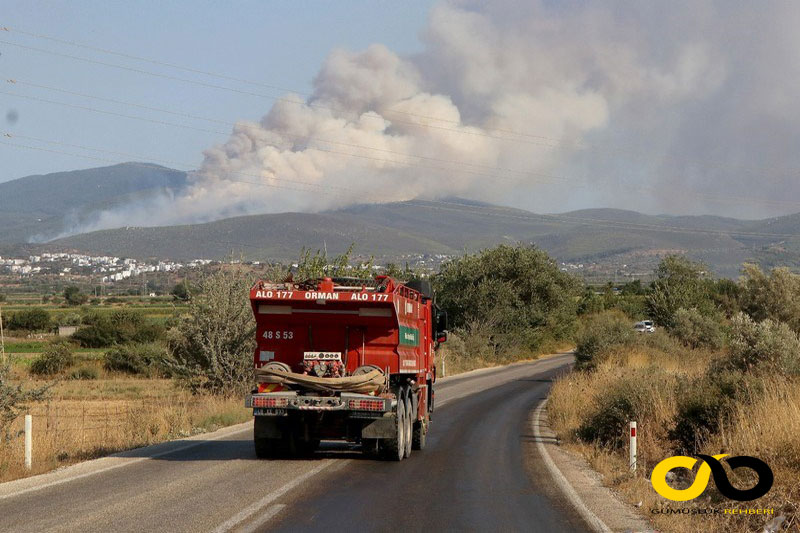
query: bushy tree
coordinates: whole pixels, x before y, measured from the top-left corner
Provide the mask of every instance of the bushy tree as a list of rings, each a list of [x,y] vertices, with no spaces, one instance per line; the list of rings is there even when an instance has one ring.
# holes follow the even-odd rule
[[[194,390],[203,389],[218,393],[240,392],[252,384],[253,368],[253,353],[255,346],[255,323],[249,303],[248,292],[253,280],[241,271],[221,269],[201,281],[202,292],[191,299],[187,313],[181,317],[177,326],[170,330],[168,337],[169,366],[175,375]]]
[[[716,308],[729,319],[741,310],[742,287],[733,280],[725,278],[709,281],[710,296]]]
[[[80,289],[76,286],[69,286],[65,288],[63,295],[66,303],[71,306],[77,306],[85,304],[88,300],[88,296],[80,291]]]
[[[7,441],[11,438],[10,429],[11,424],[23,411],[30,402],[40,401],[45,397],[48,387],[46,386],[34,389],[25,389],[20,383],[12,384],[10,381],[10,371],[8,365],[0,365],[0,437]]]
[[[503,245],[474,255],[466,255],[443,265],[439,274],[432,278],[438,303],[448,314],[451,328],[464,328],[476,322],[486,324],[490,333],[487,342],[499,352],[510,349],[536,350],[545,338],[563,339],[575,331],[577,301],[580,285],[575,278],[559,270],[556,264],[545,252],[532,246],[513,246]]]
[[[163,338],[164,334],[164,327],[153,322],[137,311],[125,309],[118,309],[110,313],[92,312],[86,313],[82,318],[83,325],[72,336],[73,340],[79,342],[83,347],[96,348],[110,347],[116,344],[123,344],[132,342],[139,343],[151,343]]]
[[[605,310],[605,299],[590,286],[585,286],[578,302],[577,311],[579,315],[589,315],[599,313]]]
[[[33,360],[30,369],[31,374],[43,376],[57,374],[64,371],[74,364],[75,360],[73,350],[71,345],[64,341],[55,341],[48,344],[43,353]]]
[[[682,256],[667,256],[662,260],[656,270],[656,279],[652,284],[646,302],[648,313],[651,319],[658,324],[671,329],[675,324],[675,314],[680,309],[696,309],[702,314],[707,314],[713,311],[713,305],[709,296],[708,284],[704,278],[706,269],[702,264],[693,262]]]
[[[706,316],[694,309],[680,309],[675,313],[674,324],[670,333],[686,346],[693,348],[703,348],[718,349],[722,347],[725,339],[721,316]]]
[[[192,293],[188,280],[184,280],[174,286],[170,293],[175,300],[187,302],[190,298]]]
[[[743,276],[741,280],[741,291],[742,309],[756,321],[761,321],[767,319],[785,323],[796,332],[800,332],[800,275],[794,274],[785,268],[775,268],[767,275],[757,266],[747,263],[743,268]]]
[[[106,370],[136,375],[153,376],[160,375],[169,376],[169,371],[165,363],[166,354],[163,345],[155,343],[149,344],[134,344],[114,347],[105,353],[103,363]]]
[[[621,286],[621,293],[626,296],[631,295],[642,295],[646,294],[646,288],[641,282],[641,280],[637,279],[626,283]]]
[[[8,318],[7,325],[8,329],[31,331],[43,331],[48,330],[51,326],[51,318],[49,312],[42,308],[34,307],[35,308],[21,310],[14,313]]]
[[[729,363],[740,370],[764,370],[786,374],[800,375],[800,337],[786,324],[767,319],[757,322],[745,314],[741,313],[732,318]]]
[[[627,317],[618,311],[608,311],[591,316],[584,320],[578,333],[575,352],[576,360],[576,367],[580,369],[592,369],[596,366],[599,357],[603,355],[610,348],[617,346],[628,344],[634,340],[636,333]]]

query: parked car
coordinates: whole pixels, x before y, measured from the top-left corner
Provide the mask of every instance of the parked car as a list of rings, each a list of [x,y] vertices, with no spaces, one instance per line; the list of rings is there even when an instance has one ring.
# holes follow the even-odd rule
[[[640,333],[655,333],[655,327],[653,321],[649,320],[646,320],[638,322],[634,325],[634,330]]]

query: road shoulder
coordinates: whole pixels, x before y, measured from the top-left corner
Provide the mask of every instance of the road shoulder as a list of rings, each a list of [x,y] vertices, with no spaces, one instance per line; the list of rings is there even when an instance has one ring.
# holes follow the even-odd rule
[[[542,401],[531,414],[529,421],[536,444],[536,451],[561,494],[580,514],[591,530],[598,532],[618,531],[647,532],[653,531],[652,527],[642,518],[632,506],[621,501],[611,489],[603,486],[601,476],[591,468],[585,460],[571,453],[559,446],[556,435],[549,426],[547,420],[546,401]]]
[[[96,459],[81,462],[48,472],[11,481],[0,484],[0,500],[9,498],[58,485],[135,464],[150,459],[156,458],[190,449],[212,441],[224,439],[233,435],[251,430],[252,422],[246,422],[220,429],[216,431],[164,442],[120,452]]]

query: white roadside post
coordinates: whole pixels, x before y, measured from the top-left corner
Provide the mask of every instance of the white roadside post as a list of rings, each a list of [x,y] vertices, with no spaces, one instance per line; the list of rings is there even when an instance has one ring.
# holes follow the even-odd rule
[[[635,472],[637,465],[637,422],[631,421],[629,424],[629,466],[631,472]]]
[[[25,445],[25,466],[29,471],[32,467],[32,416],[29,414],[25,414],[25,433],[24,437]]]

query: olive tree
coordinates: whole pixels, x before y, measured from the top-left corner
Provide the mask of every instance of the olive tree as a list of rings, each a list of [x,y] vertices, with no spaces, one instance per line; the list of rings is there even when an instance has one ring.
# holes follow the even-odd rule
[[[466,255],[443,265],[439,274],[432,278],[439,305],[448,313],[450,326],[468,333],[476,323],[482,325],[481,330],[487,332],[485,340],[498,354],[510,350],[536,350],[546,338],[562,339],[574,332],[577,315],[577,304],[580,286],[575,278],[559,270],[556,264],[544,251],[532,246],[514,246],[503,245],[472,255]]]
[[[742,287],[741,296],[743,310],[756,321],[761,321],[768,319],[785,323],[796,332],[800,332],[800,275],[794,274],[786,268],[776,268],[766,275],[759,267],[751,264],[746,264],[743,268],[743,276],[740,282]]]
[[[672,255],[663,259],[656,270],[656,279],[652,284],[646,299],[646,306],[650,317],[658,324],[671,329],[676,325],[676,314],[679,309],[695,309],[701,314],[705,315],[713,311],[713,304],[710,298],[709,285],[704,277],[706,269],[702,264],[693,262],[684,257]]]
[[[225,394],[239,392],[252,384],[253,356],[255,345],[255,323],[249,303],[248,292],[253,280],[241,270],[223,268],[209,275],[200,282],[201,291],[190,299],[188,311],[179,319],[177,326],[170,331],[168,337],[169,367],[173,374],[195,390],[206,390],[216,393]]]
[[[10,433],[11,424],[23,411],[30,402],[39,401],[45,397],[48,386],[32,389],[25,389],[20,383],[11,383],[10,378],[10,370],[7,364],[0,364],[0,439],[9,440],[12,436]]]

